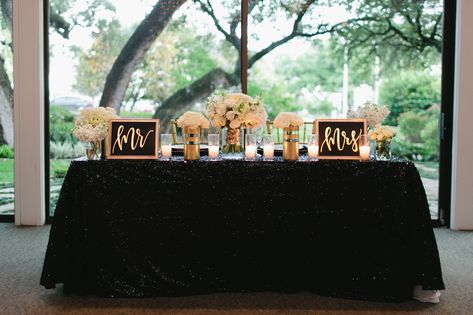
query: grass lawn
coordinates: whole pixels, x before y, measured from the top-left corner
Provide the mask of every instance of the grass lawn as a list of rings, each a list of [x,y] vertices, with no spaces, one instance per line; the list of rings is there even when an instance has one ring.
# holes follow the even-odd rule
[[[5,159],[1,158],[0,161],[0,185],[5,186],[12,186],[14,181],[14,159]],[[65,176],[69,167],[71,160],[67,159],[61,160],[50,160],[51,168],[51,177],[60,178]]]
[[[14,160],[12,159],[1,158],[0,161],[0,184],[13,184],[14,172]]]

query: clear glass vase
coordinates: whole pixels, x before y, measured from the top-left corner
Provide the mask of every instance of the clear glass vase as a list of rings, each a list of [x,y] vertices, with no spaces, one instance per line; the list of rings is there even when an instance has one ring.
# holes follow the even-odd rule
[[[391,141],[385,140],[375,141],[375,154],[376,160],[387,160],[391,159],[391,155],[390,148]]]
[[[102,141],[89,141],[85,143],[86,155],[88,160],[99,160],[101,159],[102,151]]]

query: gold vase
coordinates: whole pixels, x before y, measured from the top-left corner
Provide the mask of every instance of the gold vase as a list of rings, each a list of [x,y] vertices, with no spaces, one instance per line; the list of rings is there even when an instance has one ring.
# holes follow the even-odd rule
[[[284,160],[289,161],[297,161],[299,158],[299,127],[285,127],[287,128],[283,128],[284,137],[283,146],[283,156]]]
[[[228,128],[227,131],[224,146],[223,144],[222,152],[225,153],[239,153],[243,152],[243,148],[241,145],[240,135],[241,129],[239,128]]]
[[[198,160],[200,157],[200,129],[198,128],[194,128],[184,127],[183,134],[184,132],[184,160],[188,161],[191,160]]]

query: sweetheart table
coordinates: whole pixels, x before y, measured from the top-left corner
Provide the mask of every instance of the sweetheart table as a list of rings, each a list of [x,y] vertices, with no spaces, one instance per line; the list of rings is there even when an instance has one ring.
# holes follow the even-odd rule
[[[237,160],[184,162],[181,157],[168,161],[140,161],[132,160],[95,161],[77,160],[72,162],[61,190],[51,230],[40,283],[48,289],[62,282],[64,293],[89,294],[111,297],[137,297],[189,295],[222,292],[247,292],[264,291],[287,292],[309,291],[325,296],[383,301],[403,301],[412,298],[414,285],[420,285],[426,290],[444,290],[439,256],[424,189],[419,175],[413,163],[403,160],[358,162],[350,161],[285,162],[276,158],[274,162]]]

